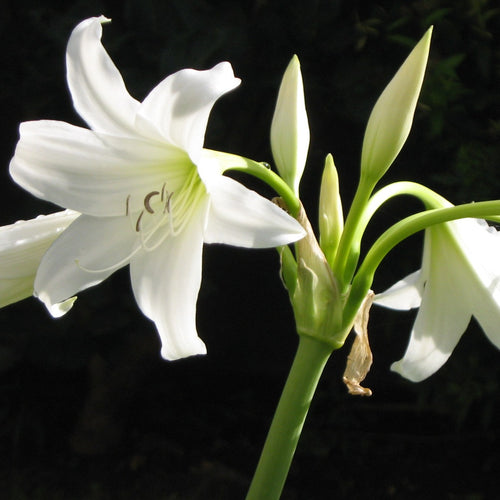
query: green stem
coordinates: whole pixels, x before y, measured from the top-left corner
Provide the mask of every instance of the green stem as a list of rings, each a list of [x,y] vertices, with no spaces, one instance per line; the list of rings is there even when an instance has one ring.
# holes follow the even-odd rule
[[[444,198],[430,189],[418,183],[406,181],[398,181],[390,184],[380,189],[371,197],[362,216],[357,232],[358,235],[362,235],[370,219],[382,204],[394,197],[400,195],[408,195],[416,197],[424,204],[426,208],[442,208],[451,204]]]
[[[374,186],[373,184],[361,179],[354,197],[348,214],[336,254],[332,269],[334,275],[338,281],[341,294],[345,292],[354,272],[355,265],[359,256],[359,251],[355,251],[358,246],[355,240],[359,223],[362,220],[364,212]]]
[[[244,172],[258,178],[267,184],[278,193],[285,203],[291,215],[295,218],[298,214],[300,209],[300,201],[293,191],[279,175],[263,164],[241,156],[210,150],[204,150],[208,153],[213,155],[223,167],[226,170],[231,170]]]
[[[445,199],[425,186],[412,182],[401,181],[385,186],[369,198],[372,190],[369,183],[365,182],[363,188],[359,188],[356,194],[346,222],[346,228],[343,235],[342,249],[339,248],[338,257],[334,269],[334,274],[343,276],[344,289],[351,280],[358,262],[363,234],[371,218],[381,205],[391,198],[402,194],[415,196],[421,200],[427,208],[439,208],[448,203]],[[344,269],[342,275],[340,269]]]
[[[325,365],[332,351],[331,346],[311,337],[300,336],[298,349],[276,411],[253,479],[247,495],[246,500],[278,500],[282,492],[307,413],[317,386]]]

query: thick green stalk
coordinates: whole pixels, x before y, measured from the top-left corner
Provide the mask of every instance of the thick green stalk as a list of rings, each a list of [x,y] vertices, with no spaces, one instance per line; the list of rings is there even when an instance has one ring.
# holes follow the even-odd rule
[[[282,492],[308,410],[325,365],[332,351],[331,346],[311,337],[305,336],[300,336],[299,346],[270,428],[258,465],[247,495],[246,500],[278,500]]]

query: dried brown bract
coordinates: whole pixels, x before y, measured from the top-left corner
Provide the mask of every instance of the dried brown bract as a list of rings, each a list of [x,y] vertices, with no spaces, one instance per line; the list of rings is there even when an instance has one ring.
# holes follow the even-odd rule
[[[370,290],[364,300],[357,314],[354,324],[354,329],[356,336],[352,346],[351,351],[347,359],[347,365],[344,373],[343,380],[347,387],[349,394],[353,395],[368,396],[372,396],[372,391],[368,388],[363,387],[360,385],[369,371],[373,360],[368,338],[368,329],[369,311],[374,299],[374,293]]]

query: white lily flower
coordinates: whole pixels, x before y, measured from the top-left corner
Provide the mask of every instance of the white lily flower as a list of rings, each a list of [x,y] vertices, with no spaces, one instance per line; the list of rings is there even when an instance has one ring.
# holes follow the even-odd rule
[[[36,273],[41,260],[48,248],[61,233],[77,218],[79,214],[69,210],[60,212],[35,218],[27,221],[19,221],[10,225],[0,227],[0,308],[26,298],[32,295]],[[58,309],[54,309],[54,315],[64,314],[72,305],[75,299],[71,299],[59,305]]]
[[[403,358],[392,365],[391,369],[414,382],[421,381],[436,372],[447,360],[474,316],[491,342],[500,349],[500,259],[500,234],[483,220],[463,219],[431,227],[426,230],[422,268],[376,296],[375,303],[382,306],[402,310],[420,307],[412,330],[409,344]]]
[[[101,43],[102,25],[108,19],[102,17],[85,20],[74,29],[67,46],[67,78],[75,108],[91,130],[56,121],[24,122],[20,128],[20,139],[10,166],[11,175],[17,183],[35,195],[83,214],[54,242],[43,258],[35,282],[35,293],[49,308],[102,281],[117,269],[129,264],[134,295],[143,313],[155,322],[162,340],[162,355],[169,360],[206,352],[205,346],[197,334],[195,320],[197,295],[200,287],[203,243],[224,243],[246,247],[274,247],[300,239],[305,233],[297,222],[274,204],[222,174],[224,169],[217,160],[217,153],[203,149],[204,134],[211,109],[218,98],[240,84],[229,63],[224,62],[207,71],[182,70],[166,78],[140,103],[129,95],[120,74]]]

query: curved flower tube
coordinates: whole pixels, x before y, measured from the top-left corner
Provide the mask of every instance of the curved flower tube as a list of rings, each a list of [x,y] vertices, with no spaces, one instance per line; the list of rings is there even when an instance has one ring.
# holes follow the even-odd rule
[[[27,221],[19,221],[10,225],[0,227],[0,308],[26,298],[32,296],[36,273],[43,255],[59,235],[80,215],[76,212],[67,210],[48,215],[42,215]],[[53,311],[54,316],[62,315],[72,306],[74,299],[69,300],[55,307]]]
[[[217,153],[203,149],[204,134],[211,109],[219,97],[240,85],[228,62],[220,63],[208,71],[182,70],[168,77],[153,89],[142,103],[129,96],[120,73],[101,44],[102,24],[108,20],[102,17],[84,20],[73,30],[67,46],[67,78],[75,108],[91,130],[56,121],[24,122],[20,128],[20,139],[10,166],[10,172],[15,181],[34,195],[83,214],[59,237],[43,257],[35,281],[35,294],[51,309],[79,291],[99,283],[119,268],[129,264],[134,295],[143,313],[156,323],[162,342],[162,356],[170,360],[207,352],[205,346],[197,334],[195,320],[196,302],[201,280],[202,243],[222,243],[253,248],[283,245],[303,238],[304,232],[299,223],[274,204],[223,175],[224,166],[217,160]]]
[[[500,234],[483,220],[473,219],[463,219],[427,228],[425,238],[422,268],[403,279],[384,292],[376,296],[375,301],[378,305],[402,310],[420,307],[412,330],[409,344],[403,358],[392,365],[391,369],[414,382],[422,381],[437,371],[448,359],[468,325],[473,315],[492,343],[500,349],[500,332],[498,328],[500,321],[500,263],[498,257],[500,250]]]

